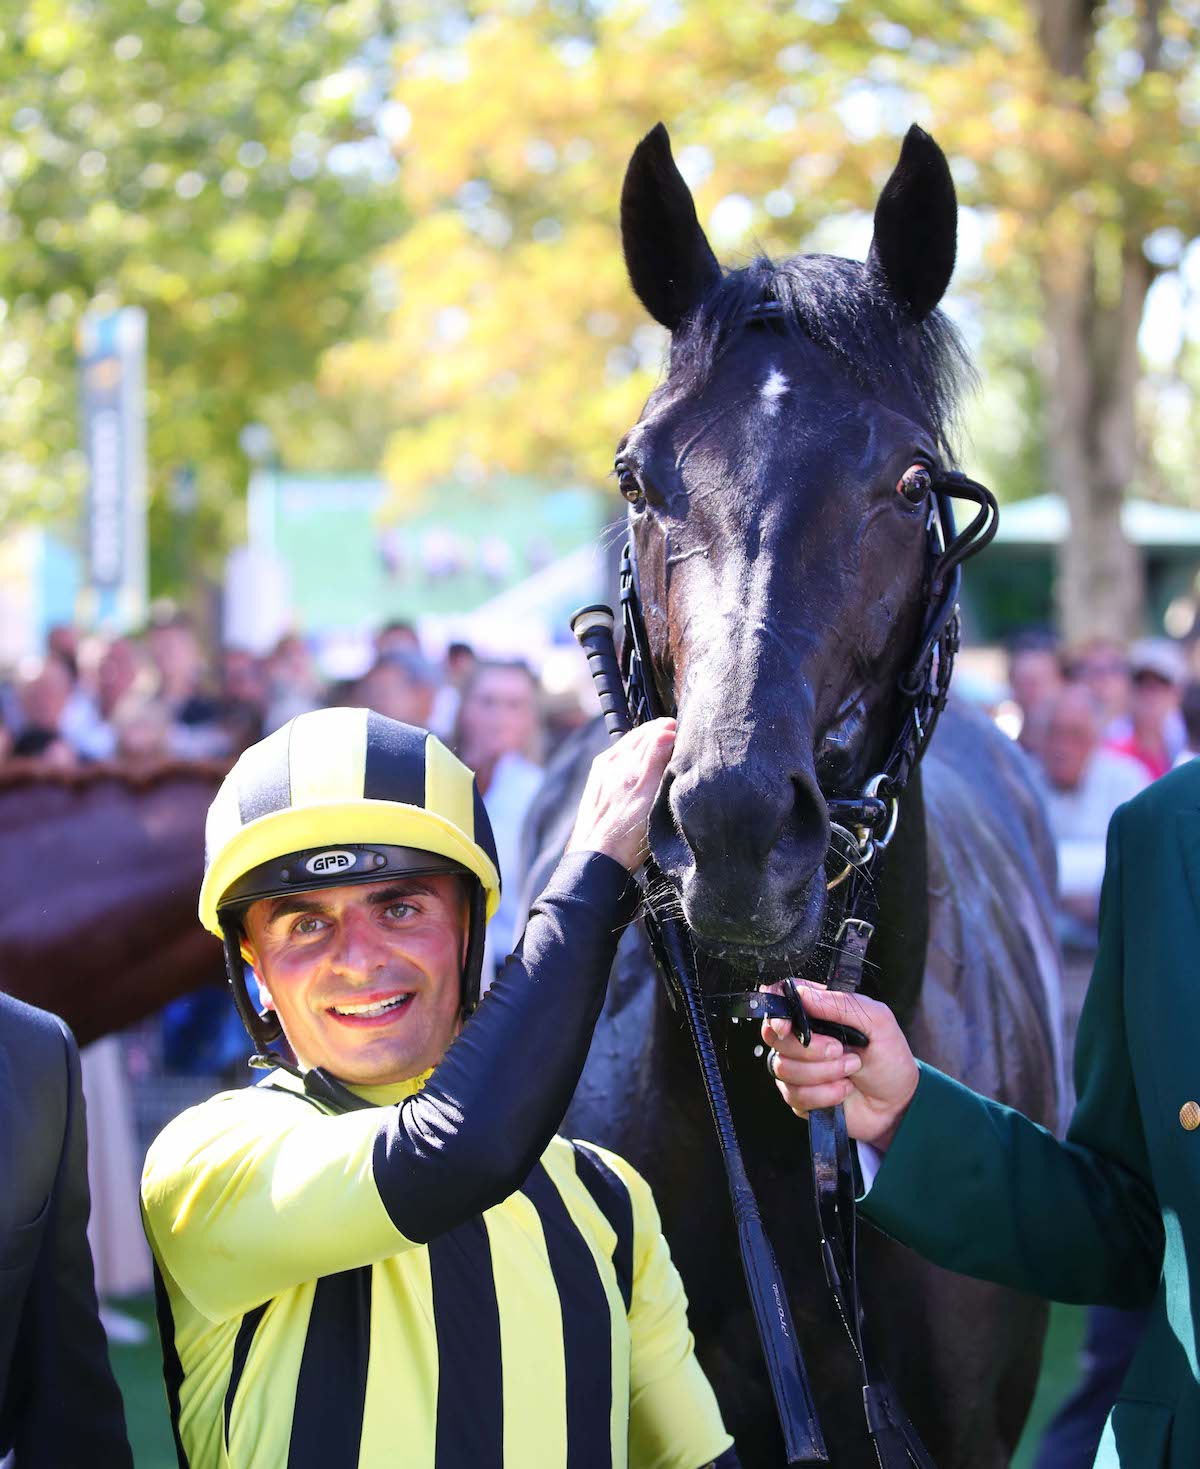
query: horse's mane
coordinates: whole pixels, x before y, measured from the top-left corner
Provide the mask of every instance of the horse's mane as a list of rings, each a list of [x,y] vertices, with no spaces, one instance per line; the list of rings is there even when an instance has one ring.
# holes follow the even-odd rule
[[[767,319],[772,329],[803,336],[838,359],[858,384],[875,392],[901,383],[916,398],[939,445],[952,462],[959,404],[964,390],[974,384],[975,375],[959,332],[938,309],[917,324],[896,304],[880,274],[858,262],[829,255],[799,255],[777,263],[761,255],[745,268],[725,272],[673,337],[670,362],[672,380],[703,383],[737,328],[744,326],[758,308],[773,304],[778,310]]]

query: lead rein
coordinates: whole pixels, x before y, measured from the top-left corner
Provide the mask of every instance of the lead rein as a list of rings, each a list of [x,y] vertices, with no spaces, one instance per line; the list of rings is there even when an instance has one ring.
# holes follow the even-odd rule
[[[868,1037],[851,1027],[809,1021],[793,980],[783,996],[749,991],[722,996],[702,996],[673,892],[653,858],[647,858],[643,888],[646,931],[674,1007],[684,1009],[716,1129],[734,1208],[743,1267],[790,1466],[829,1463],[781,1276],[745,1168],[708,1023],[710,1013],[719,1017],[785,1015],[807,1043],[813,1028],[836,1036],[843,1044],[865,1046]],[[867,1342],[856,1272],[856,1169],[842,1109],[838,1107],[809,1114],[810,1156],[825,1275],[860,1371],[865,1419],[881,1469],[937,1469],[886,1377],[875,1366]],[[572,617],[571,627],[586,654],[611,739],[618,739],[636,723],[657,716],[656,704],[630,547],[622,558],[621,591],[626,635],[624,670],[615,652],[612,609],[599,603],[583,608]],[[839,936],[826,980],[829,987],[853,994],[860,988],[877,914],[869,869],[895,830],[897,791],[890,796],[886,837],[874,843],[865,832],[861,857],[848,866]],[[944,703],[957,644],[956,607],[940,621],[935,642],[939,656],[925,672],[933,718],[914,721],[923,740],[903,752],[900,787],[918,759]]]
[[[963,563],[990,543],[998,527],[998,505],[990,489],[956,470],[937,469],[933,478],[933,496],[926,528],[925,614],[914,659],[897,681],[905,704],[887,759],[860,793],[824,792],[845,869],[826,885],[843,905],[835,953],[825,977],[829,987],[852,993],[860,988],[876,917],[872,867],[895,833],[902,793],[925,752],[947,700],[959,639],[958,601]],[[866,1345],[856,1274],[856,1184],[852,1149],[841,1106],[811,1114],[809,1128],[815,1196],[826,1276],[860,1368],[865,1416],[881,1469],[937,1469],[886,1379],[875,1370]],[[647,864],[647,931],[674,1004],[684,1002],[737,1210],[740,1187],[734,1171],[746,1176],[708,1026],[708,1011],[723,1017],[785,1014],[805,1037],[809,1023],[793,981],[783,997],[752,991],[701,998],[672,891],[651,859]],[[623,666],[616,657],[611,609],[597,605],[582,609],[571,621],[595,678],[609,732],[614,738],[662,712],[640,602],[636,562],[631,541],[624,548],[619,572],[624,631]],[[792,1396],[774,1367],[772,1318],[768,1300],[756,1294],[754,1272],[743,1240],[742,1259],[791,1463],[826,1463],[825,1457],[792,1460],[788,1427]],[[791,1343],[816,1445],[825,1453],[797,1345]],[[956,530],[952,501],[958,498],[974,501],[979,510],[963,531]],[[780,1276],[759,1218],[761,1245],[777,1283]],[[849,1045],[866,1045],[866,1037],[847,1027],[836,1037]],[[665,929],[678,941],[675,953],[665,953],[661,936]]]
[[[675,895],[652,857],[648,857],[642,871],[643,914],[646,930],[674,1007],[684,1010],[713,1119],[732,1202],[741,1260],[789,1464],[795,1468],[830,1464],[781,1274],[763,1222],[741,1153],[686,930],[674,911]],[[614,619],[610,607],[594,605],[581,609],[571,620],[572,630],[585,652],[600,699],[610,738],[617,739],[630,730],[633,722],[613,638]],[[643,699],[638,721],[654,715],[647,699]]]

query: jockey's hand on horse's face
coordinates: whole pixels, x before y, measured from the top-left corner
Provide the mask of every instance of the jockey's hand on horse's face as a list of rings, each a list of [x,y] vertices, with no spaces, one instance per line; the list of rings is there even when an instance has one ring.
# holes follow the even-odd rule
[[[677,726],[674,719],[660,718],[638,727],[596,756],[592,763],[567,851],[596,851],[609,855],[632,872],[647,856],[647,826],[651,810],[673,750]]]
[[[817,984],[799,982],[798,989],[809,1018],[820,1018],[855,1027],[870,1038],[865,1050],[848,1049],[833,1039],[814,1033],[811,1044],[804,1048],[787,1019],[764,1020],[761,1037],[773,1051],[768,1063],[782,1097],[797,1115],[805,1118],[809,1111],[843,1104],[849,1135],[882,1151],[887,1148],[916,1089],[919,1075],[915,1059],[893,1013],[885,1004],[860,996],[829,990]]]

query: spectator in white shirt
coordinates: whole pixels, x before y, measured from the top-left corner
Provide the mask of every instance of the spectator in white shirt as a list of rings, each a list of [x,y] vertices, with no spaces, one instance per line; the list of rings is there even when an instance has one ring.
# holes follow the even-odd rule
[[[1046,779],[1048,816],[1058,849],[1060,898],[1064,911],[1091,927],[1095,923],[1104,864],[1107,827],[1115,809],[1147,785],[1150,777],[1137,761],[1102,746],[1102,715],[1090,692],[1080,684],[1068,684],[1049,704],[1040,759]]]
[[[465,686],[459,710],[454,745],[456,753],[474,772],[494,833],[501,871],[516,874],[520,869],[520,844],[524,817],[542,779],[541,758],[542,730],[538,683],[532,671],[522,662],[479,662]],[[503,889],[500,906],[489,926],[484,968],[484,980],[488,983],[511,949],[525,918],[518,910],[516,882],[508,882]]]

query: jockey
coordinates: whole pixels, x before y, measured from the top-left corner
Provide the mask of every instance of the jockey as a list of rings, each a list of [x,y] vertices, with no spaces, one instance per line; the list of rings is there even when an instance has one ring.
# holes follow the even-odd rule
[[[197,1469],[355,1469],[403,1463],[413,1469],[509,1466],[686,1469],[737,1464],[711,1389],[694,1357],[683,1295],[647,1184],[618,1156],[555,1135],[583,1066],[620,932],[632,915],[629,870],[638,864],[649,811],[673,745],[674,723],[662,720],[637,730],[595,760],[568,851],[532,912],[522,941],[480,1001],[484,928],[501,892],[492,834],[471,773],[432,734],[362,709],[329,709],[301,715],[242,755],[210,807],[200,918],[224,943],[230,984],[266,1074],[256,1086],[218,1096],[172,1121],[151,1147],[142,1181],[143,1214],[155,1261],[166,1384],[180,1462]],[[246,968],[263,1008],[251,1004]]]

